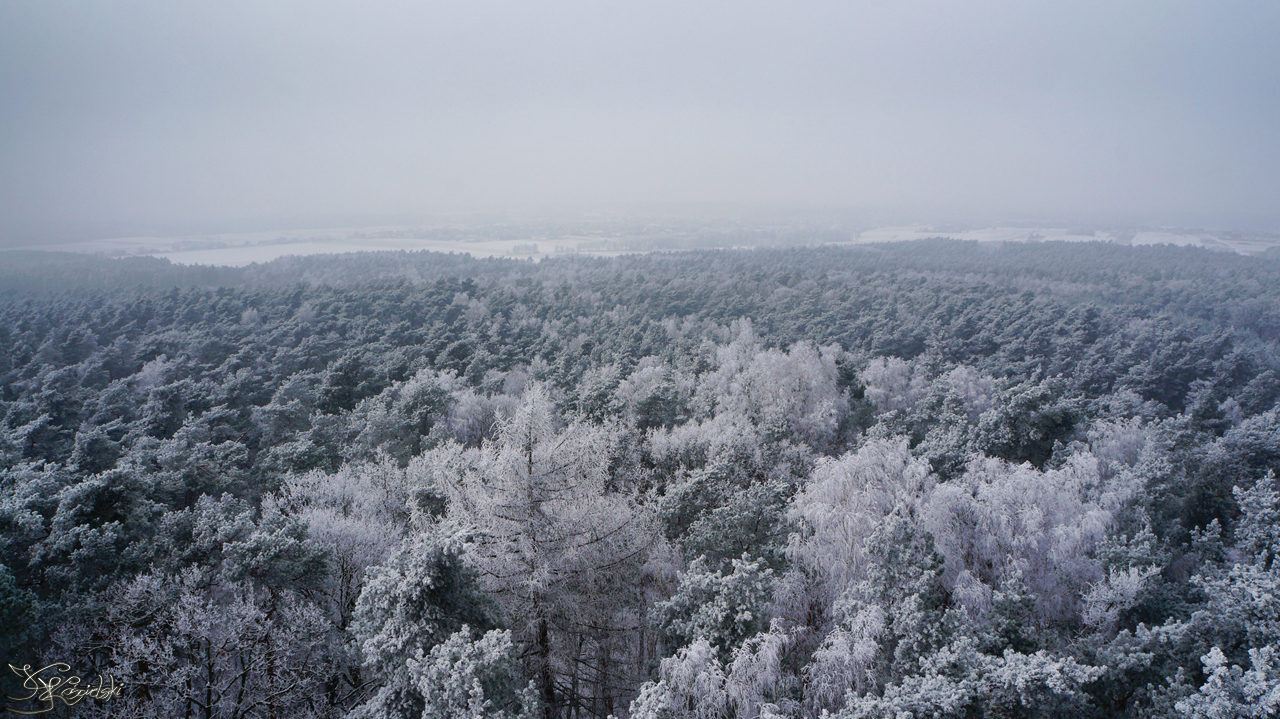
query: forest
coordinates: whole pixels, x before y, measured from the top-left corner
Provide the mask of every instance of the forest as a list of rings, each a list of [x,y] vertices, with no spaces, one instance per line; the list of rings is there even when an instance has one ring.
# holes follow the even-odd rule
[[[242,268],[178,266],[163,260],[6,251],[0,281],[0,664],[42,666],[65,661],[83,678],[111,676],[120,695],[57,708],[50,716],[228,718],[768,719],[977,717],[1273,717],[1280,709],[1280,253],[1242,256],[1189,247],[927,241],[882,245],[703,250],[599,258],[489,259],[421,252],[294,257]],[[0,694],[26,696],[17,675],[0,678]]]

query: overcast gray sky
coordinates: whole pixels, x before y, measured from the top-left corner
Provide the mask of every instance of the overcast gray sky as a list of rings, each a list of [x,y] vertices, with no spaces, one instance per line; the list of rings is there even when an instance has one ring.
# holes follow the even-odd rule
[[[163,227],[189,227],[474,210],[517,211],[651,203],[879,207],[969,215],[1121,217],[1137,222],[1258,225],[1280,216],[1280,2],[1151,0],[790,2],[663,0],[401,2],[5,0],[0,6],[0,240],[25,240]]]

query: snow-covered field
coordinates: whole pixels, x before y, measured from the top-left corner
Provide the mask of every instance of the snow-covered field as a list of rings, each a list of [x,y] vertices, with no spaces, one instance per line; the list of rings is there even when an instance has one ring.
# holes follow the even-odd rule
[[[1182,246],[1199,246],[1244,254],[1255,254],[1277,245],[1274,241],[1243,237],[1236,233],[1183,233],[1167,231],[1085,231],[1060,228],[1001,227],[956,231],[926,227],[903,226],[879,228],[861,232],[854,242],[867,243],[902,241],[939,237],[986,242],[1064,241],[1073,242],[1103,241],[1131,245],[1145,245],[1168,244]]]
[[[169,238],[161,237],[131,237],[24,248],[121,256],[149,256],[168,259],[179,264],[238,266],[267,262],[284,256],[386,251],[426,251],[468,253],[475,257],[541,257],[558,252],[576,252],[578,245],[598,238],[558,238],[551,242],[540,238],[489,240],[443,240],[388,236],[405,233],[410,228],[394,227],[340,228],[283,232],[227,234],[212,236]],[[593,252],[592,254],[620,254]]]

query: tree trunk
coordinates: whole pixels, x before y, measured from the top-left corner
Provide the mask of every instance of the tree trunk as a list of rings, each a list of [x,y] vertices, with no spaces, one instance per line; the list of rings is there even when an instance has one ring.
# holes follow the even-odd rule
[[[537,637],[537,642],[542,699],[544,704],[544,719],[556,719],[558,713],[556,709],[554,682],[551,666],[550,657],[551,651],[548,624],[546,617],[539,619]]]
[[[579,635],[576,651],[572,659],[572,670],[568,700],[569,708],[567,716],[571,719],[579,719],[581,702],[581,694],[579,690],[579,677],[583,643],[583,637]]]

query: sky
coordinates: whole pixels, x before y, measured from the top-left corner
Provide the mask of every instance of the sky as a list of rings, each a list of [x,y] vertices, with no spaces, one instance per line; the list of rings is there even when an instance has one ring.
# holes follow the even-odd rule
[[[215,232],[361,219],[369,224],[455,213],[589,212],[661,206],[887,209],[925,217],[1033,218],[1280,230],[1280,3],[1176,0],[968,1],[547,0],[443,2],[7,0],[0,4],[0,244],[28,244],[147,232]]]

